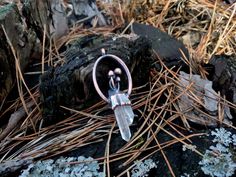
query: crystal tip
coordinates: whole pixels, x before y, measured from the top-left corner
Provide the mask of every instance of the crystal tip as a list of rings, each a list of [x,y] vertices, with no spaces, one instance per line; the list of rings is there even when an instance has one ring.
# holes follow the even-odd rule
[[[122,139],[126,141],[127,142],[131,139],[131,135],[130,130],[129,132],[123,133],[121,133]]]

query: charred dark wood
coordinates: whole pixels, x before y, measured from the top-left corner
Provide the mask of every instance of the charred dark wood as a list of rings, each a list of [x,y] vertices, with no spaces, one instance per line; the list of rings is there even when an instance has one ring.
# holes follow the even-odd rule
[[[146,83],[148,80],[151,61],[151,48],[150,41],[143,37],[131,36],[112,36],[108,37],[92,35],[77,39],[72,43],[68,45],[68,49],[65,54],[66,62],[63,66],[59,66],[51,69],[41,77],[40,92],[44,116],[49,117],[62,114],[58,105],[68,106],[74,108],[88,103],[93,100],[98,101],[95,98],[97,94],[94,88],[92,80],[92,69],[96,59],[101,56],[101,49],[104,48],[108,54],[113,54],[121,58],[127,65],[133,75],[134,85]],[[100,86],[105,95],[107,95],[108,87],[108,79],[107,75],[109,70],[121,66],[113,60],[108,59],[107,61],[102,62],[97,71],[97,79]],[[121,88],[127,88],[126,79],[124,76]]]
[[[186,57],[186,59],[189,59],[189,53],[187,49],[182,42],[178,41],[176,38],[172,37],[159,29],[149,25],[141,24],[137,23],[133,23],[131,26],[131,32],[132,32],[140,36],[142,36],[146,37],[151,41],[153,50],[155,51],[158,56],[162,59],[166,66],[170,68],[174,66],[178,68],[179,67],[183,67],[183,66],[187,67],[183,61],[182,57]],[[156,69],[160,69],[160,64],[156,63]]]
[[[210,60],[209,64],[213,66],[213,87],[216,91],[220,91],[221,95],[226,97],[226,99],[235,104],[236,104],[236,56],[234,55],[229,56],[223,55],[217,55],[219,56],[215,56]],[[231,109],[231,112],[233,115],[234,118],[236,115],[236,111],[235,109]],[[236,122],[235,120],[234,120],[233,121],[235,124]]]
[[[188,52],[182,43],[171,37],[167,34],[153,27],[144,25],[134,23],[131,30],[134,33],[121,36],[115,34],[107,37],[96,35],[92,35],[79,38],[67,46],[68,49],[65,54],[66,62],[63,66],[59,66],[55,68],[50,69],[46,74],[42,76],[40,86],[40,92],[43,108],[44,116],[48,117],[58,115],[62,115],[60,110],[59,105],[68,106],[71,108],[75,108],[90,103],[91,100],[98,100],[93,97],[97,95],[94,89],[91,74],[94,62],[101,54],[101,50],[102,48],[106,49],[107,53],[116,55],[122,59],[127,65],[132,73],[135,86],[144,84],[148,81],[148,77],[151,66],[151,62],[157,61],[154,53],[153,55],[153,50],[161,57],[163,61],[168,67],[185,65],[181,58],[183,57],[180,51],[181,49],[188,59]],[[115,61],[102,62],[102,67],[98,69],[98,73],[97,78],[101,87],[105,95],[108,88],[108,81],[107,74],[109,69],[113,69],[118,66]],[[157,63],[154,67],[157,69],[161,69]],[[121,79],[125,81],[126,77]],[[123,85],[124,87],[128,85]]]
[[[10,161],[0,163],[0,173],[1,177],[8,176],[13,176],[17,170],[22,169],[22,168],[27,166],[32,163],[33,163],[32,159],[22,159],[20,160],[8,160]]]

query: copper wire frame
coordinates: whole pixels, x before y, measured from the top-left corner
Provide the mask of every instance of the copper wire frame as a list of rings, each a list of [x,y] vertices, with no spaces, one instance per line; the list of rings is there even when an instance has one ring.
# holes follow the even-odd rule
[[[93,68],[92,75],[93,83],[96,90],[100,97],[105,101],[109,103],[109,99],[104,95],[98,85],[97,79],[96,77],[96,73],[97,67],[102,60],[107,59],[113,59],[115,60],[121,65],[125,72],[127,76],[128,80],[128,85],[127,96],[129,97],[130,93],[131,95],[132,89],[132,78],[129,70],[125,63],[120,58],[115,55],[111,54],[106,54],[102,53],[104,54],[98,58],[95,63]]]

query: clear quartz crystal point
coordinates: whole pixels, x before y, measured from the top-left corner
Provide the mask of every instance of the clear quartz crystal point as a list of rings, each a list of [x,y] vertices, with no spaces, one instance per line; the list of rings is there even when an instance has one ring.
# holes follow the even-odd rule
[[[133,110],[132,109],[130,100],[129,100],[127,95],[123,93],[116,93],[110,97],[112,109],[114,110],[114,112],[122,138],[126,141],[129,141],[131,137],[131,133],[129,127],[133,122],[134,116]]]
[[[117,106],[114,110],[114,112],[118,125],[121,135],[124,140],[128,142],[130,140],[131,136],[131,134],[128,122],[126,116],[127,116],[126,111],[124,107],[125,106]]]

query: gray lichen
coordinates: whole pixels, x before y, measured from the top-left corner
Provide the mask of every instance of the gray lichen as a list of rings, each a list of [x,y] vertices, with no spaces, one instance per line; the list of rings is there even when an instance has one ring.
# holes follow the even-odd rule
[[[232,138],[233,145],[236,146],[236,135],[233,135]]]
[[[223,128],[219,128],[221,129],[215,129],[215,131],[212,131],[210,135],[215,136],[213,140],[213,142],[218,143],[209,147],[209,150],[206,150],[202,160],[199,163],[204,174],[209,175],[213,177],[229,177],[233,175],[235,170],[236,170],[236,164],[233,159],[232,151],[235,149],[230,147],[236,144],[235,141],[236,137],[235,135],[231,136],[233,134]]]
[[[199,162],[200,165],[202,165],[201,169],[202,169],[204,173],[211,176],[222,177],[229,177],[233,175],[236,167],[236,165],[233,161],[232,159],[232,155],[227,149],[222,146],[218,146],[216,147],[211,147],[212,150],[207,150],[203,157],[202,161]],[[218,150],[218,154],[214,153],[214,150]]]
[[[131,174],[132,172],[131,177],[144,177],[148,176],[148,172],[153,168],[156,168],[157,166],[155,162],[151,159],[148,159],[143,162],[139,161],[137,161],[133,162],[137,165],[132,169]]]
[[[217,142],[222,144],[226,146],[229,146],[230,143],[232,143],[232,139],[231,137],[232,133],[228,131],[223,128],[216,128],[215,130],[217,131],[212,131],[211,134],[212,136],[216,136],[215,137],[213,140],[213,142]]]
[[[98,162],[93,160],[94,159],[90,157],[88,158],[82,156],[78,157],[70,157],[66,158],[62,157],[56,160],[48,159],[50,160],[39,161],[34,164],[29,165],[27,169],[23,171],[21,175],[18,177],[32,177],[30,176],[37,177],[88,177],[102,177],[105,175],[101,172],[98,172],[99,168],[99,166]],[[72,162],[79,162],[75,164],[73,164],[69,163]]]

